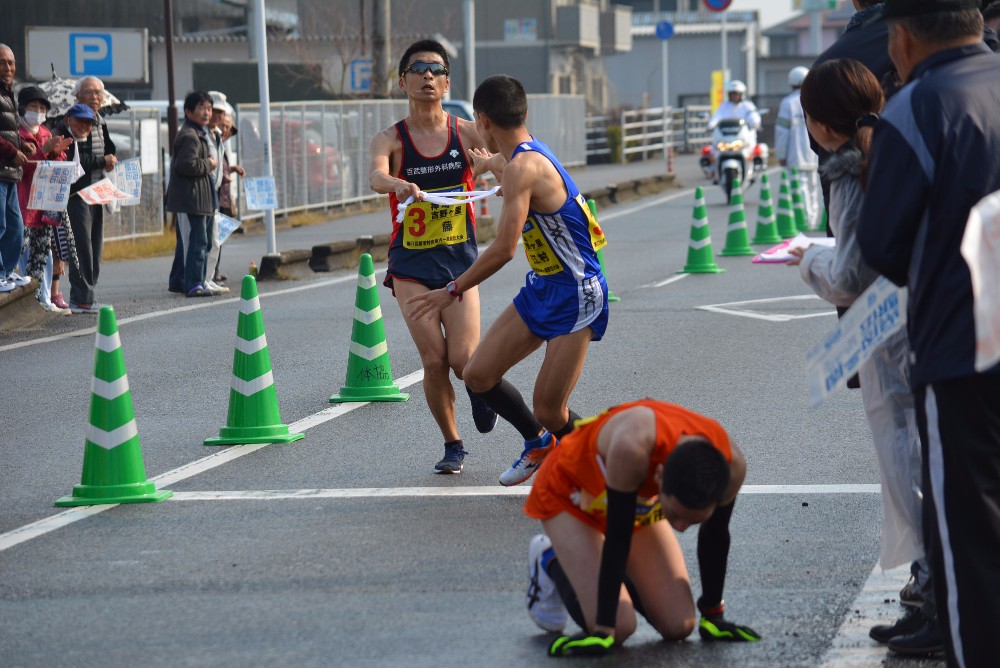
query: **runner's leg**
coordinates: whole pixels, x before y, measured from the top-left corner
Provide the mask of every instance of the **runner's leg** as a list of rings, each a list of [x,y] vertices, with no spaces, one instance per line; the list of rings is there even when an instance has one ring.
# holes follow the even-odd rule
[[[644,616],[666,640],[681,640],[691,634],[695,627],[697,620],[692,592],[684,558],[675,534],[667,522],[658,521],[636,532],[633,536],[627,567],[627,572],[641,598]]]
[[[535,384],[533,399],[534,413],[539,422],[550,432],[558,432],[566,426],[569,415],[567,403],[582,371],[587,349],[593,332],[588,326],[576,332],[556,337],[547,342],[544,359]]]

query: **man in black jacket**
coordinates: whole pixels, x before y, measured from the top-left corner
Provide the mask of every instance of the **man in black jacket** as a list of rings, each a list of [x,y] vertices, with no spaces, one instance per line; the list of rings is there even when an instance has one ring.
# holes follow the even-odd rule
[[[210,155],[208,127],[212,112],[212,100],[206,91],[189,93],[184,102],[185,122],[178,132],[173,146],[170,177],[167,193],[167,210],[175,213],[184,255],[184,292],[190,298],[217,294],[205,286],[207,257],[210,246],[208,234],[218,202],[213,176],[218,163]]]
[[[924,533],[934,579],[939,625],[945,632],[949,666],[996,666],[995,634],[1000,617],[1000,364],[978,372],[975,366],[976,340],[972,279],[960,249],[970,210],[985,196],[1000,189],[1000,61],[982,41],[983,27],[978,0],[887,0],[884,13],[889,25],[889,51],[904,86],[890,101],[874,132],[867,188],[856,237],[866,262],[895,283],[909,287],[908,322],[914,390],[923,455]]]
[[[34,152],[34,147],[23,147],[18,131],[18,119],[17,106],[11,86],[17,69],[12,49],[0,43],[0,293],[12,291],[15,287],[28,283],[25,279],[12,273],[19,259],[23,242],[23,222],[18,202],[17,185],[22,179],[22,166]]]

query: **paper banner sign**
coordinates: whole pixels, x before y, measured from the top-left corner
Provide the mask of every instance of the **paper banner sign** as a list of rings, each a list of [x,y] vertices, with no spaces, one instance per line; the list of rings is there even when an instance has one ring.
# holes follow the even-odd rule
[[[800,232],[796,236],[786,240],[760,253],[752,259],[752,263],[763,264],[784,264],[794,257],[790,252],[793,249],[805,249],[813,245],[835,248],[835,238],[823,237],[808,237]]]
[[[1000,361],[1000,190],[981,200],[971,211],[963,236],[961,252],[969,268],[973,289],[976,342],[975,370],[984,373]]]
[[[232,233],[236,229],[241,226],[241,221],[221,213],[217,211],[214,218],[217,231],[218,240],[220,245],[224,243]]]
[[[897,287],[884,277],[879,277],[854,303],[838,322],[837,327],[806,355],[806,371],[808,376],[811,402],[817,407],[831,394],[846,385],[847,381],[871,355],[873,351],[904,326],[906,321],[907,290]]]
[[[117,201],[129,199],[130,195],[122,191],[112,182],[110,178],[105,178],[86,188],[81,189],[77,194],[86,202],[91,205],[106,204]]]
[[[112,171],[106,173],[107,175],[119,190],[129,195],[129,197],[118,202],[123,206],[131,206],[138,205],[141,200],[142,175],[141,158],[137,157],[118,162]]]
[[[255,177],[242,179],[246,195],[247,208],[254,210],[277,209],[277,202],[275,182],[273,177]]]
[[[40,161],[37,165],[32,181],[27,208],[37,210],[66,211],[71,185],[75,180],[77,164],[74,162]]]

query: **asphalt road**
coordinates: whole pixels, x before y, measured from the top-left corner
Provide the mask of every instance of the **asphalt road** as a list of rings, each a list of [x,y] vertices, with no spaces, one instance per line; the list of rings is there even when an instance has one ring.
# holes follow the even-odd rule
[[[533,626],[524,609],[527,542],[540,528],[520,512],[526,488],[500,488],[495,479],[521,451],[518,434],[503,422],[488,436],[476,432],[459,382],[459,426],[471,455],[461,476],[439,476],[431,471],[443,448],[421,391],[418,357],[389,291],[379,292],[394,378],[410,401],[331,406],[326,399],[344,384],[356,291],[357,272],[337,272],[306,281],[260,283],[261,304],[283,421],[307,435],[296,443],[218,448],[201,445],[225,425],[238,299],[187,300],[164,291],[169,258],[107,264],[100,297],[115,305],[147,474],[175,496],[161,504],[104,506],[62,512],[51,505],[79,482],[94,360],[94,338],[76,315],[44,330],[15,332],[0,339],[0,364],[7,388],[0,417],[0,666],[545,666],[548,636]],[[835,323],[832,308],[812,297],[794,268],[750,264],[749,258],[715,258],[725,274],[684,275],[695,178],[691,162],[684,188],[598,212],[610,243],[604,253],[610,287],[617,297],[605,339],[592,345],[571,405],[582,416],[647,394],[683,404],[721,420],[748,457],[747,491],[737,503],[725,599],[732,618],[761,631],[764,641],[751,645],[707,645],[694,636],[684,643],[663,644],[647,624],[609,659],[568,664],[630,666],[935,666],[939,663],[893,660],[863,635],[870,623],[900,614],[895,597],[906,576],[874,574],[881,516],[877,469],[858,392],[840,392],[816,409],[808,403],[803,356]],[[481,287],[483,324],[491,323],[519,288],[528,264],[520,256]],[[282,248],[304,247],[312,239],[385,226],[384,213],[281,233]],[[260,238],[235,238],[222,253],[226,273],[237,274],[250,257],[259,257]],[[719,188],[707,188],[714,251],[723,247],[727,214]],[[528,397],[541,354],[535,354],[507,376]],[[695,529],[680,536],[696,593]],[[758,189],[746,195],[752,234]]]

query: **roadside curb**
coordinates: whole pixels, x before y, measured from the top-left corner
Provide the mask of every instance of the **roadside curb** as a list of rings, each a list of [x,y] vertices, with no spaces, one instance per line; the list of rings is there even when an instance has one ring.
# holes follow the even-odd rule
[[[368,252],[377,263],[386,260],[391,238],[389,234],[360,237],[354,241],[342,241],[316,245],[310,249],[288,250],[262,258],[257,280],[292,280],[312,277],[315,273],[355,268],[359,265],[359,257]],[[601,208],[659,193],[675,186],[675,175],[662,174],[610,184],[604,187],[582,192],[584,199],[594,199]],[[496,220],[491,216],[477,216],[477,242],[481,244],[491,241],[496,237]]]
[[[38,283],[33,279],[29,285],[18,287],[8,293],[0,293],[0,333],[35,325],[59,316],[45,311],[33,296],[38,287]]]

